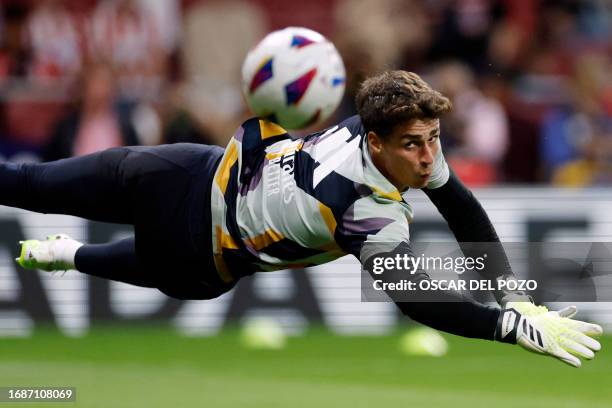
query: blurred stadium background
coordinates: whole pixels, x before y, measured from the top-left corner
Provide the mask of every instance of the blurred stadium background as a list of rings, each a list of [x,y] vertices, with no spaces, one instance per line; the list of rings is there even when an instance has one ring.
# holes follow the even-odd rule
[[[442,121],[444,153],[457,173],[471,186],[489,213],[503,241],[612,241],[612,2],[605,0],[314,0],[298,5],[280,0],[228,1],[198,0],[0,0],[0,159],[14,162],[52,160],[121,145],[191,142],[224,145],[237,126],[249,116],[240,93],[240,68],[247,51],[268,31],[294,24],[322,32],[338,46],[348,73],[346,98],[331,123],[354,113],[352,101],[358,83],[369,74],[392,67],[416,71],[453,99],[456,110]],[[287,271],[244,280],[234,291],[214,301],[184,302],[169,299],[156,292],[70,273],[63,277],[26,273],[14,264],[18,240],[62,231],[89,242],[103,242],[131,232],[123,226],[97,224],[71,217],[38,215],[0,206],[0,385],[77,385],[78,405],[87,406],[335,406],[368,407],[378,404],[411,404],[415,406],[516,406],[603,407],[612,405],[610,339],[603,338],[604,352],[577,371],[505,346],[450,337],[450,354],[440,359],[401,356],[397,345],[399,331],[412,324],[386,303],[360,303],[358,264],[346,259],[307,271]],[[285,351],[249,351],[241,347],[236,326],[257,315],[274,318],[292,335]],[[424,195],[414,192],[416,219],[411,230],[416,241],[450,239],[449,230]],[[581,316],[612,328],[612,303],[583,304]]]

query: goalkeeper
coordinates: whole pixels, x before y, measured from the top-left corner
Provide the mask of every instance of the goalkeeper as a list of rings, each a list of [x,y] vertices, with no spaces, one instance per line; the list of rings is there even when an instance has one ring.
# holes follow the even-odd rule
[[[413,216],[411,207],[401,194],[410,188],[422,189],[442,214],[459,242],[500,242],[482,206],[450,170],[441,152],[439,118],[451,109],[451,102],[413,73],[393,70],[365,80],[356,99],[358,114],[325,131],[295,140],[275,123],[255,118],[245,121],[225,148],[186,144],[151,147],[117,148],[86,156],[39,164],[0,164],[0,204],[46,213],[68,214],[99,221],[134,225],[135,237],[105,244],[84,245],[63,234],[50,235],[45,241],[23,241],[19,264],[27,269],[60,270],[74,269],[87,274],[156,289],[178,299],[211,299],[228,291],[243,277],[254,273],[322,264],[350,253],[367,265],[373,243],[395,243],[393,250],[410,254],[409,224]],[[599,326],[574,320],[575,307],[552,313],[534,305],[521,293],[495,292],[501,308],[485,306],[451,290],[428,293],[427,302],[396,302],[402,312],[417,321],[457,335],[518,344],[530,350],[555,357],[576,367],[582,363],[578,357],[590,359],[601,346],[591,336],[602,333]],[[488,279],[514,279],[504,252],[498,251],[495,270],[483,271]],[[418,273],[413,279],[429,279],[425,273]]]

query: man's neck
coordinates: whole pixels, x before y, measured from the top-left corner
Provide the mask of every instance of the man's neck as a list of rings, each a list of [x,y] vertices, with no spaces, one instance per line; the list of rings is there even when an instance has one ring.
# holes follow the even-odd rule
[[[380,174],[384,176],[386,180],[394,186],[399,192],[403,192],[403,191],[408,189],[408,187],[402,188],[397,185],[389,175],[384,165],[378,156],[372,154],[369,143],[366,143],[367,149],[368,149],[368,153],[374,166]]]

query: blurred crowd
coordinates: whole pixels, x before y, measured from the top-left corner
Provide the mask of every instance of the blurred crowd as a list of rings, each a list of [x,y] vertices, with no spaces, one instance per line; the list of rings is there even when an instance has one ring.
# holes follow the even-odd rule
[[[346,97],[331,123],[354,113],[353,98],[362,79],[384,69],[404,68],[419,73],[435,87],[453,99],[454,111],[442,120],[444,153],[456,172],[472,187],[504,183],[542,183],[576,187],[612,184],[612,1],[603,0],[313,0],[300,5],[278,0],[4,0],[0,4],[0,161],[50,160],[84,154],[113,146],[186,142],[224,144],[240,122],[249,116],[240,92],[240,69],[245,54],[268,31],[291,25],[305,26],[321,32],[335,42],[345,61],[348,76]]]

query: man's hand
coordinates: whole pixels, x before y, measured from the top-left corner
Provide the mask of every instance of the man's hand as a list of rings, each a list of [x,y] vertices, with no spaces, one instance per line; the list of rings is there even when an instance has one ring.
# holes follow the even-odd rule
[[[546,306],[540,305],[539,306],[529,301],[510,301],[501,306],[504,309],[514,309],[522,315],[527,316],[535,316],[546,313],[549,311]]]
[[[576,306],[569,306],[557,312],[549,311],[543,306],[538,307],[527,302],[522,302],[515,304],[509,302],[500,314],[495,335],[495,340],[513,344],[518,344],[529,351],[549,355],[575,367],[581,367],[581,361],[576,356],[592,360],[595,351],[600,351],[601,344],[590,336],[600,335],[603,331],[601,326],[572,319],[577,311]]]

